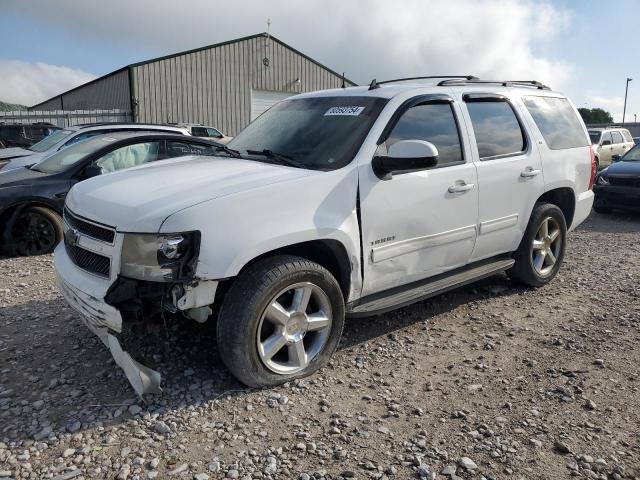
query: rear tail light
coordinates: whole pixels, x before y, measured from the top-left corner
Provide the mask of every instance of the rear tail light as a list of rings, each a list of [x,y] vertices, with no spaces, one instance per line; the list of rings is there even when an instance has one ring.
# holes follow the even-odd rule
[[[589,189],[592,189],[595,183],[597,171],[597,165],[593,148],[589,147],[590,156],[591,160],[591,172],[589,184]]]

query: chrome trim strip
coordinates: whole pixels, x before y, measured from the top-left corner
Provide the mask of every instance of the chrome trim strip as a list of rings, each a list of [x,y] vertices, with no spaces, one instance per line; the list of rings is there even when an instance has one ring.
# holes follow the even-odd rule
[[[480,235],[492,233],[501,230],[514,227],[518,224],[519,214],[513,214],[511,215],[486,221],[480,223]]]
[[[426,248],[430,248],[475,238],[476,234],[476,225],[472,225],[430,235],[408,239],[380,246],[371,250],[371,259],[374,264],[385,260]]]

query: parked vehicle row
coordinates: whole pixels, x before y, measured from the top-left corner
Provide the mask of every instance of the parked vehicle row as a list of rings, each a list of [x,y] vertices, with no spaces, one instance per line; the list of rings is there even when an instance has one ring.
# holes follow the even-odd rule
[[[594,152],[598,169],[610,165],[614,155],[621,156],[636,145],[628,129],[623,128],[611,127],[606,128],[590,128],[588,131]]]
[[[0,123],[0,149],[10,148],[12,147],[27,148],[60,129],[60,127],[46,123],[22,124],[6,124]]]
[[[640,146],[636,146],[622,156],[616,155],[612,157],[613,163],[598,174],[594,189],[595,197],[593,209],[599,213],[609,213],[615,209],[628,210],[640,210]]]
[[[16,255],[36,255],[50,252],[63,238],[62,215],[65,198],[70,188],[77,183],[92,177],[175,157],[212,155],[223,146],[215,142],[183,135],[169,134],[159,130],[154,133],[141,130],[129,130],[91,136],[53,153],[34,165],[0,172],[0,244],[5,253]],[[96,130],[89,128],[90,132],[104,132],[104,129]]]
[[[379,84],[302,94],[276,104],[235,137],[216,158],[166,160],[77,182],[65,198],[64,241],[55,250],[54,260],[60,289],[69,304],[81,314],[87,327],[100,337],[139,394],[160,391],[160,373],[135,361],[119,342],[138,324],[170,311],[204,323],[215,313],[219,353],[229,370],[244,384],[256,387],[275,385],[305,376],[326,365],[339,342],[345,317],[385,312],[502,271],[523,284],[536,287],[550,283],[562,265],[568,234],[590,214],[597,161],[585,126],[569,99],[536,82],[492,82],[463,77],[422,84]]]

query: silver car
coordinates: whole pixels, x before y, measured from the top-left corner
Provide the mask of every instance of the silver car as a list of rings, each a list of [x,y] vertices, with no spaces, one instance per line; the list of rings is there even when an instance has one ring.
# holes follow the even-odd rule
[[[48,136],[39,142],[26,149],[20,148],[8,148],[0,150],[0,173],[9,170],[35,164],[51,154],[77,142],[99,135],[124,131],[136,131],[157,132],[190,135],[189,129],[181,126],[173,126],[146,124],[104,123],[100,124],[89,124],[73,126],[58,131]]]

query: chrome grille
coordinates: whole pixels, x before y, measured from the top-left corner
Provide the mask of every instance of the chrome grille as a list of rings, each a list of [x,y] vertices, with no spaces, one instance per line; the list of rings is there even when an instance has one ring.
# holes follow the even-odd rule
[[[113,244],[115,236],[115,229],[104,226],[100,226],[82,219],[73,213],[65,207],[64,212],[64,218],[68,225],[76,230],[80,233],[89,237],[111,244]]]

